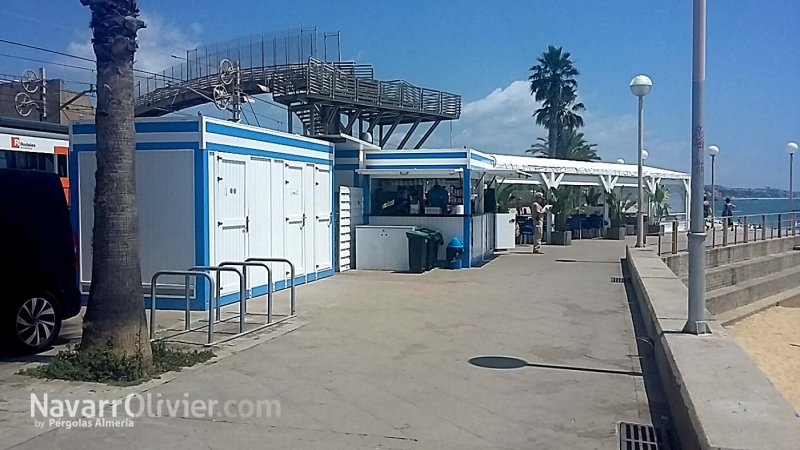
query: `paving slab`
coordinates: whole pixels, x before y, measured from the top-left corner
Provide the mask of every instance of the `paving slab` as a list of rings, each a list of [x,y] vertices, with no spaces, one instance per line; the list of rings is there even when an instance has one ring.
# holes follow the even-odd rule
[[[298,288],[298,314],[304,323],[279,336],[209,364],[181,373],[170,381],[146,388],[148,393],[164,400],[196,399],[240,402],[266,400],[279,407],[279,414],[225,417],[137,417],[134,428],[34,429],[25,400],[29,392],[42,392],[50,386],[52,395],[65,395],[68,383],[50,383],[9,375],[0,380],[0,417],[0,448],[131,449],[167,448],[171,450],[207,448],[344,449],[388,448],[403,449],[619,449],[616,427],[619,421],[651,423],[650,401],[660,394],[646,385],[624,284],[612,283],[611,278],[622,276],[621,261],[626,243],[594,240],[574,242],[570,248],[546,247],[546,255],[533,255],[524,251],[505,253],[481,268],[456,271],[438,270],[422,275],[351,271]],[[112,387],[94,395],[116,398],[128,391]],[[92,385],[70,388],[77,396],[92,391]]]

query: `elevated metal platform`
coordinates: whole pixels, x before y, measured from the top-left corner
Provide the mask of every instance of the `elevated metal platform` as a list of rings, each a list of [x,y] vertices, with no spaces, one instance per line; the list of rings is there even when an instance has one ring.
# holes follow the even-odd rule
[[[353,134],[358,123],[358,133],[379,131],[375,143],[384,146],[399,125],[411,124],[398,148],[406,146],[419,125],[425,123],[431,124],[414,148],[420,148],[441,121],[458,119],[461,112],[461,96],[415,86],[403,80],[383,81],[374,79],[372,66],[339,61],[331,62],[317,58],[317,34],[315,29],[282,35],[258,36],[189,51],[183,63],[137,84],[137,96],[134,101],[136,117],[154,117],[215,101],[215,89],[224,88],[224,78],[231,75],[231,67],[236,69],[237,91],[242,95],[272,94],[274,101],[288,107],[288,132],[294,132],[292,116],[296,115],[304,126],[300,133],[307,135]],[[327,39],[333,35],[324,34],[325,59],[327,57]]]

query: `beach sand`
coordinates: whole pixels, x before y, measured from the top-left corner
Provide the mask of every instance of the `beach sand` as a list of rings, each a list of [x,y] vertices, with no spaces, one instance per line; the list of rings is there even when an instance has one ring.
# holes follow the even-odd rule
[[[726,328],[740,345],[749,355],[795,409],[800,413],[800,308],[781,307],[777,306],[744,319]]]

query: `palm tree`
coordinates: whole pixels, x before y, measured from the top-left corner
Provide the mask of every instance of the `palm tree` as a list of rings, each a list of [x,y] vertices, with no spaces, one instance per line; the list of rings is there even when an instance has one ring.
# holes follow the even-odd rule
[[[559,142],[555,153],[555,157],[562,159],[585,161],[594,161],[602,159],[597,155],[596,144],[591,144],[584,138],[584,133],[579,132],[574,128],[570,127],[563,130],[559,133]],[[531,153],[535,156],[550,156],[550,144],[549,137],[545,138],[538,138],[536,143],[531,146],[526,152]]]
[[[97,112],[96,116],[97,166],[95,177],[92,280],[84,326],[81,349],[108,346],[117,354],[141,355],[146,368],[151,365],[152,359],[143,301],[139,249],[138,211],[136,192],[134,155],[135,143],[133,104],[133,67],[137,32],[146,25],[138,18],[139,12],[136,0],[80,0],[82,5],[90,8],[92,16],[93,46],[97,62]]]
[[[535,96],[536,101],[542,102],[542,106],[534,112],[534,116],[537,124],[545,127],[548,131],[549,156],[554,158],[556,154],[559,131],[563,128],[578,128],[584,125],[583,118],[577,113],[586,107],[581,103],[576,103],[577,97],[577,83],[576,78],[580,73],[573,65],[569,52],[563,52],[562,47],[551,46],[537,59],[538,63],[530,69],[533,73],[529,77],[531,95]]]

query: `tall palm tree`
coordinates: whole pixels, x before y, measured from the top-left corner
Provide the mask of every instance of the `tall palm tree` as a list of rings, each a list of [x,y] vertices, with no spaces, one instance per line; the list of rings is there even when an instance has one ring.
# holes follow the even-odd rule
[[[146,26],[138,17],[137,0],[80,0],[82,5],[90,8],[92,16],[93,46],[96,57],[98,90],[96,119],[97,167],[95,177],[92,278],[81,349],[110,345],[117,354],[141,355],[146,367],[152,363],[152,359],[143,300],[139,251],[138,207],[136,193],[134,153],[135,143],[133,104],[133,68],[137,31]]]
[[[578,132],[575,128],[569,127],[564,129],[559,134],[559,139],[555,154],[556,158],[563,159],[585,161],[594,161],[602,159],[597,155],[596,144],[590,144],[585,138],[583,132]],[[525,152],[538,156],[550,156],[550,142],[549,137],[545,138],[540,138]]]
[[[585,106],[577,100],[577,77],[579,73],[570,59],[571,53],[563,51],[562,47],[551,46],[537,59],[538,63],[530,69],[533,73],[529,76],[530,86],[530,91],[537,101],[542,102],[542,106],[534,112],[536,123],[543,126],[548,130],[549,156],[554,158],[556,154],[559,131],[563,128],[580,128],[584,123],[583,119],[577,112],[585,110]]]

